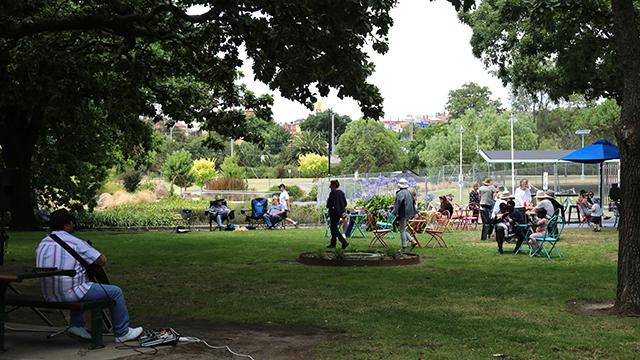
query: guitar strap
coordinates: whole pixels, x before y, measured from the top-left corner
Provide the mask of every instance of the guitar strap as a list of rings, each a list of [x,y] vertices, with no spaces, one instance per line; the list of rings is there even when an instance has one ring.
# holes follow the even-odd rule
[[[63,248],[79,262],[85,269],[88,273],[90,264],[83,258],[64,241],[54,234],[52,232],[49,236],[59,245]]]

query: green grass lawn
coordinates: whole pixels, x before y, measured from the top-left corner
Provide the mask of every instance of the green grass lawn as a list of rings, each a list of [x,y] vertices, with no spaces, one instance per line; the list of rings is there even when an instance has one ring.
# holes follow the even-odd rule
[[[322,229],[293,229],[285,231],[201,232],[179,235],[167,232],[121,233],[79,233],[80,237],[90,240],[109,257],[108,270],[113,282],[124,288],[133,320],[165,318],[196,319],[253,324],[308,325],[344,330],[344,341],[320,345],[316,350],[320,359],[415,359],[419,357],[445,359],[487,359],[498,353],[514,359],[536,359],[635,358],[640,352],[640,320],[635,318],[577,315],[567,311],[566,301],[582,298],[614,300],[616,281],[616,264],[612,259],[617,250],[617,233],[611,229],[595,234],[586,229],[570,229],[565,231],[560,247],[564,258],[551,260],[511,254],[497,256],[495,242],[480,242],[478,232],[457,232],[446,234],[450,249],[417,249],[423,260],[421,265],[389,268],[340,268],[303,266],[292,262],[300,252],[316,250],[326,245]],[[43,233],[11,233],[7,257],[8,263],[32,263],[36,246]],[[363,249],[369,241],[354,238],[351,244]]]

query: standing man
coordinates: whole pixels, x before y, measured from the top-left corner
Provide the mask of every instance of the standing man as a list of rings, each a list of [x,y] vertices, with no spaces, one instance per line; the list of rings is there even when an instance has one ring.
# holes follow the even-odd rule
[[[75,277],[58,276],[41,279],[41,292],[46,301],[57,302],[71,302],[112,299],[116,304],[110,309],[116,343],[117,342],[124,342],[137,339],[143,331],[142,327],[130,328],[128,311],[124,297],[120,288],[114,285],[93,283],[89,281],[86,269],[68,252],[52,238],[55,237],[64,242],[88,263],[103,266],[107,263],[107,258],[86,242],[72,235],[74,227],[70,214],[66,209],[60,209],[53,212],[50,216],[50,226],[51,234],[42,239],[36,250],[36,267],[67,269],[74,269],[76,273]],[[67,331],[69,335],[90,341],[91,336],[85,328],[85,323],[82,310],[71,310],[70,325]]]
[[[405,254],[407,242],[411,241],[411,249],[415,248],[416,243],[410,239],[409,235],[406,229],[407,221],[415,216],[416,213],[414,203],[414,197],[408,189],[409,185],[407,180],[405,178],[401,178],[397,184],[398,190],[396,193],[395,202],[393,211],[397,218],[402,246],[401,253]]]
[[[339,229],[338,230],[339,223],[346,211],[346,198],[344,192],[338,189],[340,185],[338,179],[332,179],[330,182],[330,192],[326,206],[328,210],[330,226],[331,238],[330,243],[326,248],[335,248],[338,239],[342,245],[342,249],[345,249],[349,244],[345,239]]]
[[[490,178],[485,177],[482,181],[482,185],[479,189],[480,199],[481,215],[482,225],[481,240],[487,240],[491,235],[493,228],[491,220],[492,210],[493,209],[495,193],[497,192],[497,188],[493,185]]]
[[[267,225],[268,229],[274,229],[275,224],[282,220],[282,217],[285,212],[283,205],[279,203],[279,199],[275,194],[272,198],[272,203],[269,207],[267,211],[263,216],[264,219]]]
[[[289,203],[289,195],[287,191],[286,192],[286,187],[283,183],[279,185],[280,194],[279,197],[279,201],[280,203],[283,207],[285,212],[287,212],[287,216],[284,220],[292,224],[297,228],[298,224],[298,223],[291,218],[289,216],[288,211],[290,210]]]

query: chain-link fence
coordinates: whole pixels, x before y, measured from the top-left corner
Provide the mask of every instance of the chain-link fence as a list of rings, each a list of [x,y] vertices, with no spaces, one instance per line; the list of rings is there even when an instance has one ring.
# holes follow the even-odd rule
[[[419,199],[425,199],[428,203],[434,196],[451,193],[456,203],[463,204],[468,203],[468,195],[473,183],[480,183],[483,177],[490,177],[497,186],[512,191],[511,164],[506,164],[468,165],[463,166],[463,177],[462,188],[459,184],[459,166],[445,166],[434,169],[423,169],[416,172],[401,172],[341,175],[336,177],[341,184],[340,189],[344,191],[349,202],[361,199],[366,199],[376,194],[394,194],[397,189],[396,184],[400,178],[406,178],[409,182],[411,187],[416,190]],[[534,189],[551,189],[557,192],[579,191],[583,189],[599,195],[599,164],[584,164],[584,172],[581,164],[563,162],[544,164],[517,164],[515,168],[515,186],[518,186],[520,179],[527,178]],[[619,162],[606,162],[603,167],[603,188],[604,198],[608,199],[608,192],[611,184],[619,182]],[[323,207],[329,193],[329,178],[319,179],[317,205]]]

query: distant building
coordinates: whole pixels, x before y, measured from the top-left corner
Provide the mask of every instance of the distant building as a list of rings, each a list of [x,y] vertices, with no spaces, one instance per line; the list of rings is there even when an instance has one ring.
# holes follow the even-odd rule
[[[293,138],[294,138],[300,135],[301,131],[300,124],[305,120],[303,119],[299,119],[294,121],[286,123],[283,123],[281,126],[289,132]]]
[[[401,132],[404,128],[413,123],[416,127],[425,128],[431,125],[439,123],[445,123],[449,121],[448,115],[444,112],[439,112],[434,114],[420,115],[407,115],[402,118],[393,119],[391,118],[383,120],[384,126],[388,129],[397,132]]]

